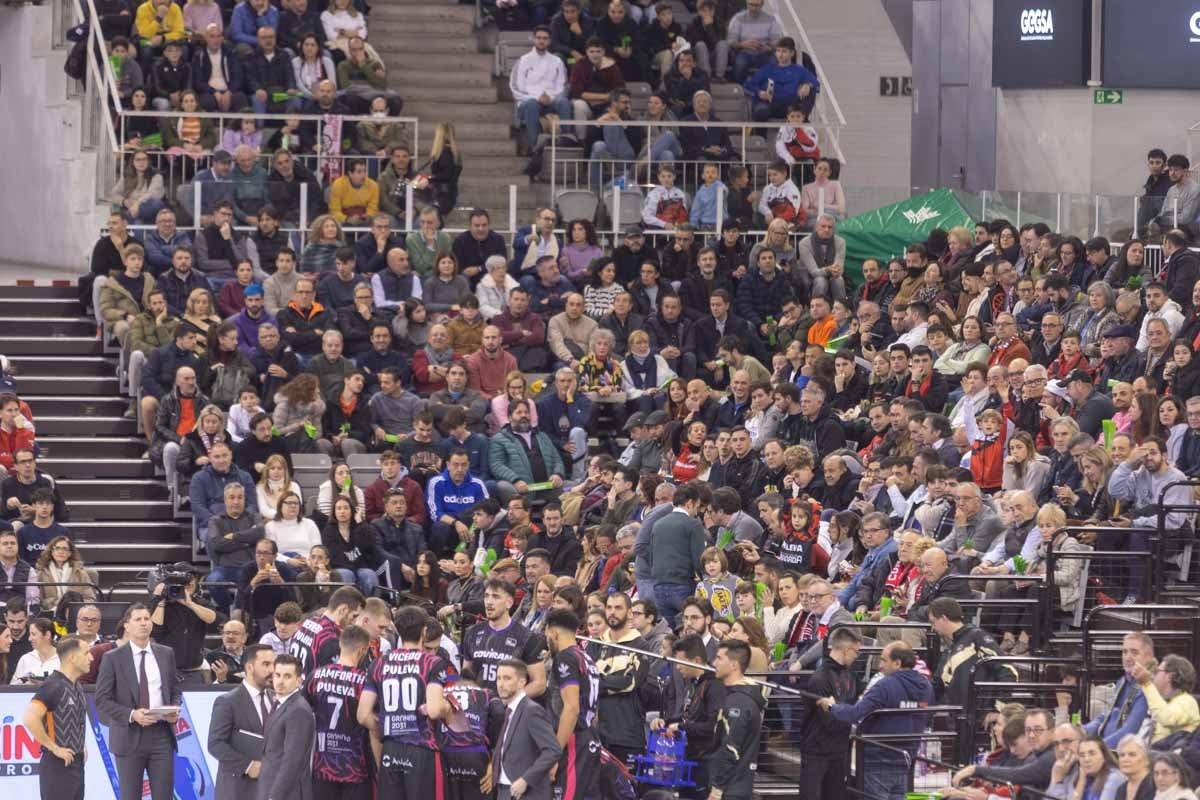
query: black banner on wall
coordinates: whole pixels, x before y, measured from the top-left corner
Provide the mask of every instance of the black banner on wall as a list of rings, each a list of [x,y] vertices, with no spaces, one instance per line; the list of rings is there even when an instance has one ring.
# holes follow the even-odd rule
[[[1103,7],[1103,33],[1102,78],[1105,85],[1123,88],[1200,88],[1200,0],[1105,0]]]
[[[1071,87],[1084,85],[1087,79],[1090,36],[1090,0],[993,0],[993,86],[1004,88]]]

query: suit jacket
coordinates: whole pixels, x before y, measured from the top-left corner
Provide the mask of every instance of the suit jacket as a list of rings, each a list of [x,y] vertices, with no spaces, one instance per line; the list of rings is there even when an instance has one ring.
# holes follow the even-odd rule
[[[529,800],[550,800],[553,794],[552,784],[548,779],[548,771],[559,759],[561,752],[548,712],[528,697],[522,699],[501,732],[501,740],[493,752],[493,780],[498,786],[501,773],[501,757],[503,761],[504,772],[512,782],[523,778],[529,786],[525,796]]]
[[[312,794],[311,764],[315,735],[315,717],[301,690],[297,691],[273,711],[268,721],[262,764],[257,789],[257,800],[311,800]]]
[[[257,790],[258,780],[246,777],[245,772],[251,761],[263,759],[263,742],[237,733],[242,731],[263,736],[263,727],[259,714],[245,686],[241,685],[215,699],[208,738],[208,751],[219,763],[215,793],[215,800],[240,800],[254,796]],[[249,744],[255,740],[258,746],[252,749]]]
[[[97,679],[94,700],[102,721],[109,726],[109,748],[114,755],[121,756],[139,754],[149,729],[130,721],[130,716],[139,706],[139,679],[131,645],[127,643],[106,654],[101,663]],[[161,677],[163,703],[167,705],[180,705],[182,696],[175,664],[175,655],[171,647],[151,643],[151,652],[157,663]],[[175,739],[173,726],[168,725],[173,743]]]

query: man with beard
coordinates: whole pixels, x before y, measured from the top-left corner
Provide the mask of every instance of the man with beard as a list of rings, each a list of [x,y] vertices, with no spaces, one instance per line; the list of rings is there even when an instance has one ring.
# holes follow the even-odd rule
[[[489,451],[489,466],[491,475],[497,482],[497,493],[504,504],[516,494],[525,494],[530,491],[530,485],[549,482],[554,490],[561,489],[567,473],[561,455],[548,435],[541,431],[531,430],[530,405],[527,400],[518,400],[510,406],[510,423],[493,438]]]
[[[678,715],[670,715],[654,720],[651,724],[651,730],[672,734],[682,731],[687,737],[685,759],[698,763],[691,775],[696,788],[680,795],[689,798],[705,798],[709,797],[707,762],[714,752],[716,744],[715,737],[718,721],[725,704],[725,687],[706,666],[710,662],[709,649],[700,636],[689,634],[680,637],[673,646],[673,657],[694,666],[678,664],[673,667],[685,683],[686,690],[683,707]],[[712,652],[716,651],[716,640],[712,639]]]
[[[646,743],[644,730],[645,708],[642,695],[647,691],[649,679],[649,660],[636,653],[593,644],[588,649],[594,658],[599,676],[598,731],[601,742],[618,760],[628,764],[633,756],[644,754]],[[608,596],[605,603],[606,630],[601,637],[603,641],[645,651],[647,644],[631,623],[631,601],[625,593],[617,592]]]
[[[716,250],[711,247],[703,247],[695,254],[697,269],[689,270],[680,287],[679,292],[684,308],[684,314],[694,322],[706,317],[710,311],[710,299],[718,288],[732,293],[732,283],[728,275],[717,271],[718,262]]]
[[[657,264],[659,259],[657,253],[651,249],[646,248],[645,236],[640,226],[635,226],[628,229],[625,234],[624,243],[616,248],[613,252],[613,258],[616,265],[617,273],[616,277],[618,284],[627,285],[638,279],[641,265],[647,261],[651,261]]]
[[[497,670],[503,662],[516,659],[526,664],[529,676],[526,694],[534,698],[540,697],[546,689],[546,675],[542,659],[545,643],[540,634],[532,632],[509,615],[515,600],[515,591],[511,583],[493,576],[486,583],[484,593],[484,606],[485,620],[478,622],[468,630],[463,641],[462,655],[464,669],[471,669],[478,677],[480,685],[495,692]]]
[[[552,657],[548,681],[550,690],[548,694],[551,715],[557,722],[556,738],[563,752],[555,777],[557,786],[563,789],[562,800],[579,800],[587,796],[598,771],[595,722],[597,712],[600,677],[596,664],[586,650],[580,646],[575,635],[581,623],[571,610],[555,608],[546,615],[545,638]]]

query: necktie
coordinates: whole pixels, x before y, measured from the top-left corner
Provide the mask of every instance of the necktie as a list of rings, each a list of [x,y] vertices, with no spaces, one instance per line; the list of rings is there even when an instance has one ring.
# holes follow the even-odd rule
[[[267,698],[265,691],[260,691],[259,696],[259,703],[262,722],[264,730],[272,710]]]
[[[503,753],[509,733],[509,723],[512,715],[512,711],[511,707],[506,707],[502,727],[502,732],[500,738],[500,745],[497,752],[497,760],[498,764],[502,769],[503,761]],[[495,780],[499,781],[499,775],[498,773]]]
[[[144,709],[150,709],[150,695],[147,671],[146,659],[148,654],[148,650],[142,650],[140,654],[141,658],[140,662],[139,677],[139,706]]]

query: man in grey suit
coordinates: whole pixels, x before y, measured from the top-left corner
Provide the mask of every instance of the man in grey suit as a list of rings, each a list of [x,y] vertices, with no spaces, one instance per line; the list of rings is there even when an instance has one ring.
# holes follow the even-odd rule
[[[181,688],[176,669],[174,652],[171,648],[149,642],[152,629],[151,613],[147,606],[139,603],[131,605],[126,630],[130,641],[107,653],[101,662],[95,690],[95,703],[102,720],[109,728],[109,749],[116,758],[121,798],[138,798],[142,796],[143,777],[148,771],[152,800],[172,800],[174,792],[173,770],[176,745],[174,724],[178,719],[178,711],[168,714],[153,714],[150,710],[164,706],[180,706]]]
[[[300,689],[302,673],[300,662],[295,656],[286,654],[275,657],[274,680],[276,704],[265,727],[265,744],[256,796],[258,800],[312,800],[312,780],[311,775],[312,753],[315,740],[315,718],[312,710]]]
[[[270,645],[257,644],[245,647],[243,665],[245,676],[242,684],[217,698],[214,703],[208,739],[208,751],[219,763],[215,792],[215,800],[243,800],[256,794],[262,763],[265,739],[264,730],[275,703],[271,686],[276,655]]]
[[[507,660],[498,666],[496,679],[497,693],[506,706],[505,720],[497,743],[493,751],[491,777],[497,788],[496,800],[550,800],[553,794],[553,785],[548,776],[550,768],[556,764],[561,754],[554,727],[547,711],[526,696],[524,690],[527,680],[526,664],[517,660]],[[484,786],[484,791],[489,792],[492,786]]]

